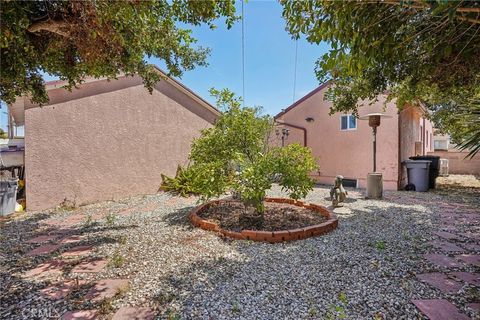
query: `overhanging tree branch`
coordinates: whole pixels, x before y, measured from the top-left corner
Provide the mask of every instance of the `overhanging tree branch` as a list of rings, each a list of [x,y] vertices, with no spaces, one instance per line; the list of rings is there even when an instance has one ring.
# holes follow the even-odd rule
[[[31,33],[35,33],[43,31],[45,31],[57,34],[64,37],[69,37],[69,33],[67,30],[68,25],[67,23],[63,21],[53,20],[50,19],[48,20],[34,23],[28,27],[27,31]]]

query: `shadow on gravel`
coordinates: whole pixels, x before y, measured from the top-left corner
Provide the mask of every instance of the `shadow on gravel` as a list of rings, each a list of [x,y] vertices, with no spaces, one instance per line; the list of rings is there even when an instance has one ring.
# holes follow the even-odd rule
[[[369,288],[369,299],[375,299],[379,301],[376,305],[381,306],[395,298],[394,293],[406,281],[416,281],[412,275],[421,257],[423,237],[432,225],[432,213],[412,204],[385,202],[380,203],[352,209],[350,214],[340,217],[339,228],[323,236],[289,243],[271,244],[244,241],[226,240],[221,243],[230,247],[235,256],[210,256],[199,251],[201,259],[182,265],[164,279],[167,284],[153,299],[161,311],[163,316],[170,316],[169,306],[171,302],[179,306],[178,317],[189,315],[199,318],[214,318],[223,317],[236,319],[250,316],[255,309],[259,317],[269,314],[271,318],[275,318],[275,313],[267,313],[268,306],[282,305],[293,314],[297,305],[308,310],[308,300],[305,296],[316,296],[320,290],[321,300],[317,300],[318,319],[326,318],[329,305],[337,303],[336,298],[343,291],[349,296],[362,289],[366,280],[364,270],[371,270],[373,276],[387,280],[376,280],[380,285]],[[408,300],[400,300],[398,304],[392,305],[387,318],[394,318],[402,315],[406,304],[413,308]],[[353,305],[348,318],[363,318],[367,315],[354,313],[355,308],[363,308],[365,297],[359,297],[358,306]],[[221,314],[212,306],[219,297],[227,304]],[[186,211],[176,211],[173,216],[183,215],[181,221],[186,222]],[[284,289],[269,289],[282,281],[286,281]],[[358,280],[345,274],[359,274]],[[203,245],[201,238],[193,244]],[[319,272],[329,279],[316,276]],[[382,273],[378,272],[378,265],[382,265]],[[385,296],[385,292],[391,292],[391,296]],[[349,241],[344,240],[348,234]]]
[[[357,202],[358,199],[349,197],[347,195],[347,197],[344,201],[343,203],[345,204],[345,203],[349,204],[347,203],[353,203]],[[329,197],[325,197],[322,199],[331,203],[331,201],[332,201],[330,197],[328,196]]]
[[[186,206],[184,207],[176,210],[163,215],[158,219],[160,219],[168,224],[168,225],[175,226],[186,227],[184,228],[192,229],[193,228],[188,218],[189,213],[196,207],[194,206]]]
[[[46,219],[52,218],[53,213],[25,213],[26,217],[17,216],[13,219],[4,219],[0,227],[0,306],[0,319],[33,319],[38,317],[32,316],[33,312],[47,311],[53,318],[61,316],[65,310],[78,309],[78,302],[69,298],[58,301],[52,301],[41,296],[40,290],[49,286],[55,278],[42,278],[42,273],[36,276],[25,277],[25,272],[33,270],[50,261],[61,260],[65,262],[60,265],[65,276],[77,265],[95,258],[81,256],[74,258],[60,259],[60,254],[76,246],[91,246],[95,247],[119,242],[119,239],[104,235],[104,231],[111,230],[123,230],[127,231],[139,227],[135,225],[105,226],[97,222],[88,227],[78,224],[67,226],[54,226],[43,224]],[[28,256],[27,253],[31,250],[42,246],[59,244],[59,248],[49,253],[36,256]],[[41,235],[53,235],[54,239],[40,243],[27,243],[26,241]],[[60,241],[72,237],[80,237],[71,242],[62,243]],[[77,288],[85,291],[86,286]]]

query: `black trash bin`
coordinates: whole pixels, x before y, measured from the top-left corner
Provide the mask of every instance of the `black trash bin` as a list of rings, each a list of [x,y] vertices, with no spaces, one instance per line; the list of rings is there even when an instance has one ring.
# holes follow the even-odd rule
[[[426,160],[431,161],[431,162],[429,170],[429,188],[431,189],[435,189],[436,183],[436,179],[439,175],[440,163],[440,157],[438,156],[414,156],[409,158],[409,159],[414,160]]]

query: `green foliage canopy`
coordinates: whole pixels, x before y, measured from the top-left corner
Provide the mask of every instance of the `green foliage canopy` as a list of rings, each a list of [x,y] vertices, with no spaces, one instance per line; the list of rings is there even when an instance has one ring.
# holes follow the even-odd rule
[[[270,135],[273,129],[273,121],[269,116],[261,115],[260,109],[256,107],[241,107],[241,100],[228,90],[218,90],[212,89],[211,94],[217,97],[218,105],[224,111],[213,127],[203,130],[200,137],[193,142],[190,155],[191,162],[190,166],[177,172],[177,177],[171,178],[165,177],[162,189],[184,194],[186,191],[202,195],[204,200],[223,195],[228,192],[238,194],[243,202],[260,213],[264,212],[263,201],[266,194],[266,190],[270,189],[275,180],[288,192],[291,198],[298,199],[306,196],[313,186],[313,180],[308,175],[318,167],[309,149],[296,144],[289,145],[283,148],[270,147],[269,142]]]
[[[48,101],[41,72],[45,72],[68,81],[70,88],[87,76],[115,78],[121,72],[131,75],[138,74],[143,78],[145,86],[150,90],[160,77],[145,61],[145,57],[158,57],[166,62],[169,74],[179,77],[186,70],[205,65],[209,50],[201,47],[195,47],[196,40],[191,35],[191,30],[180,26],[207,24],[214,29],[213,21],[223,16],[229,28],[237,18],[235,14],[234,0],[207,1],[170,0],[116,1],[47,1],[2,1],[0,8],[1,23],[0,28],[0,99],[12,104],[16,97],[25,94],[30,96],[33,101],[40,104]]]
[[[396,98],[399,107],[409,104],[415,105],[421,100],[434,114],[434,119],[442,124],[439,127],[448,133],[462,137],[463,141],[471,140],[475,135],[465,135],[464,127],[455,125],[455,118],[447,116],[453,111],[462,117],[470,117],[480,96],[480,1],[447,1],[437,0],[333,1],[323,0],[309,1],[279,0],[284,7],[283,15],[286,20],[289,32],[296,38],[304,34],[309,42],[316,43],[326,41],[331,44],[332,49],[317,61],[316,72],[318,79],[322,82],[330,79],[334,85],[329,90],[327,98],[333,101],[334,108],[330,112],[356,112],[358,100],[373,100],[380,94],[387,92],[390,99]],[[480,133],[478,125],[475,130]]]

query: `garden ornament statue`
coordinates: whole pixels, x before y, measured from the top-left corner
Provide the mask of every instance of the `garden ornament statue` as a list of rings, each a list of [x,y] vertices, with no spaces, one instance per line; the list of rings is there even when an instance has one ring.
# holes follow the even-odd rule
[[[332,201],[332,205],[335,207],[341,206],[340,203],[343,202],[348,194],[346,190],[344,188],[342,184],[343,180],[343,176],[339,175],[337,175],[335,181],[334,187],[330,190],[330,196]]]

